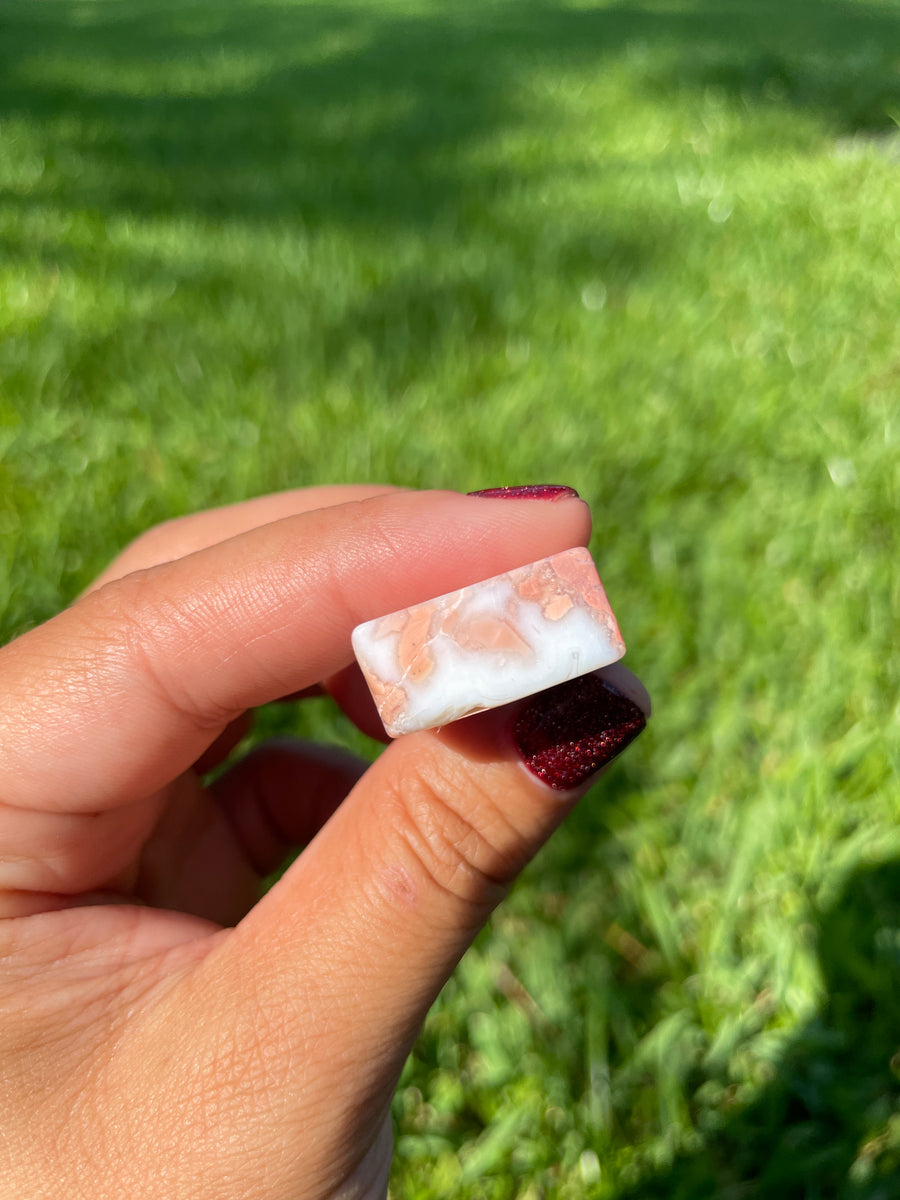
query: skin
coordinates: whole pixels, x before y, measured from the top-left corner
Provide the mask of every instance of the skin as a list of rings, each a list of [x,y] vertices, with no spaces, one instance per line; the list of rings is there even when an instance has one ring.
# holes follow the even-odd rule
[[[81,1200],[308,1200],[385,1196],[391,1149],[389,1106],[399,1073],[430,1004],[506,888],[581,795],[553,792],[521,766],[510,737],[509,708],[393,742],[371,767],[333,749],[283,742],[259,748],[207,788],[201,776],[240,740],[255,706],[326,686],[360,727],[375,733],[378,720],[351,660],[349,633],[356,623],[588,541],[591,519],[582,501],[491,500],[451,494],[356,487],[285,493],[167,523],[134,542],[77,603],[0,652],[0,1197]],[[260,880],[297,844],[310,844],[274,888],[259,900]]]

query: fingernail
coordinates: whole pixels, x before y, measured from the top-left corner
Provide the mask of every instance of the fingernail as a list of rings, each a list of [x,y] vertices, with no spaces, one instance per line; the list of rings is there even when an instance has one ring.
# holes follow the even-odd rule
[[[646,725],[646,716],[638,706],[594,673],[569,681],[539,694],[530,700],[517,716],[513,730],[514,741],[527,768],[550,787],[557,790],[569,790],[576,787],[621,753],[640,733]]]
[[[579,493],[573,488],[563,485],[540,484],[536,485],[524,485],[490,488],[469,492],[468,495],[490,498],[508,498],[513,499],[526,498],[545,499],[553,501],[564,498],[579,498]]]

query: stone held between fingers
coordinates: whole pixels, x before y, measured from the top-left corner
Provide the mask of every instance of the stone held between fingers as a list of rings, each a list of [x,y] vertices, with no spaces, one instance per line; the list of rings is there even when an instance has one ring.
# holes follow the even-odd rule
[[[617,661],[625,654],[625,645],[589,551],[578,547],[360,625],[352,633],[353,648],[388,734],[393,737],[446,724],[476,712],[515,701]]]

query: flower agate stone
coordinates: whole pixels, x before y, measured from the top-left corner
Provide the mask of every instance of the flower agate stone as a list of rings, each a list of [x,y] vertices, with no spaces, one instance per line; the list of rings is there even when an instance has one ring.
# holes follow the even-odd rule
[[[353,648],[388,734],[392,737],[445,724],[471,714],[510,702],[616,662],[626,649],[589,551],[576,548],[358,626],[352,633]]]

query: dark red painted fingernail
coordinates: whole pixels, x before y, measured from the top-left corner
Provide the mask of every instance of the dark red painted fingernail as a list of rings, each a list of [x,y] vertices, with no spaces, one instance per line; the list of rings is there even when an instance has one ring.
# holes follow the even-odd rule
[[[524,485],[490,488],[469,492],[468,495],[490,498],[508,498],[512,499],[527,498],[554,500],[565,498],[579,498],[578,492],[573,488],[563,485],[540,484],[538,485]]]
[[[552,788],[563,791],[575,788],[623,751],[646,726],[646,716],[639,707],[595,674],[589,674],[559,685],[533,697],[517,716],[513,730],[515,744],[527,768]]]

